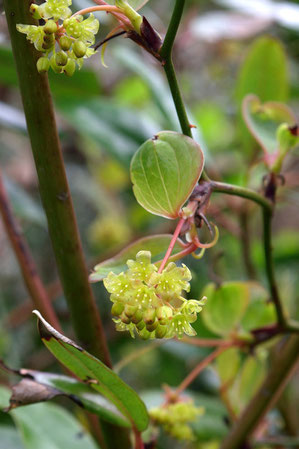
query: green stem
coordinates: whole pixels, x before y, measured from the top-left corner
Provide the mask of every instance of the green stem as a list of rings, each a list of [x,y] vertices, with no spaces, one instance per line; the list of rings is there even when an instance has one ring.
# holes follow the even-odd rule
[[[107,365],[111,365],[108,351],[100,317],[96,307],[92,291],[88,281],[88,275],[83,255],[72,202],[65,171],[47,76],[39,74],[36,68],[36,62],[40,55],[21,33],[17,32],[16,27],[18,23],[32,24],[34,22],[29,12],[30,0],[4,0],[4,6],[18,73],[20,86],[29,135],[38,176],[40,193],[44,208],[47,216],[49,231],[64,292],[70,309],[72,320],[78,340],[91,352],[102,359]]]
[[[172,15],[167,31],[163,44],[160,51],[160,54],[163,60],[168,60],[171,56],[173,46],[176,36],[182,17],[185,4],[185,0],[176,0]]]
[[[272,236],[271,227],[272,214],[267,210],[263,209],[263,224],[264,246],[265,261],[266,267],[266,271],[269,287],[271,293],[271,297],[276,309],[277,319],[278,324],[283,328],[287,327],[286,326],[286,319],[284,315],[284,311],[282,305],[279,295],[278,289],[275,276],[273,259],[272,254],[272,249],[271,234]]]
[[[258,193],[250,189],[242,187],[215,181],[211,181],[210,184],[213,192],[223,193],[234,196],[242,197],[252,201],[256,203],[264,209],[269,213],[272,214],[273,210],[273,204],[268,200]]]
[[[164,41],[160,52],[163,62],[163,67],[166,75],[173,99],[183,134],[192,137],[190,125],[180,90],[177,80],[172,58],[172,50],[173,46],[182,16],[185,4],[185,0],[176,0],[172,15]]]
[[[264,382],[239,419],[235,424],[231,431],[222,444],[221,449],[237,449],[241,448],[252,434],[264,416],[275,404],[283,390],[287,382],[296,368],[299,357],[299,336],[292,336],[288,337],[282,348],[280,348],[275,360]]]
[[[276,308],[277,320],[278,324],[283,328],[286,328],[286,321],[278,291],[275,277],[273,260],[272,255],[271,232],[271,223],[274,207],[273,203],[253,190],[241,187],[223,183],[213,181],[209,182],[213,192],[218,192],[245,198],[250,200],[262,207],[263,213],[263,222],[265,265],[266,273],[272,300]]]

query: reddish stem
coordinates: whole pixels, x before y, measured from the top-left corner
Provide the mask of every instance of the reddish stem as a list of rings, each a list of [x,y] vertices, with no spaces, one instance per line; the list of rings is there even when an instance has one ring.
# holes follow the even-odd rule
[[[188,375],[177,388],[174,393],[178,396],[193,382],[200,373],[204,369],[216,358],[222,353],[232,346],[232,344],[228,345],[224,346],[226,347],[219,347],[213,352],[199,363]]]
[[[144,449],[144,445],[141,434],[135,427],[133,430],[134,431],[135,441],[135,449]]]
[[[39,276],[35,263],[28,246],[21,233],[19,225],[14,217],[4,185],[0,171],[0,211],[6,231],[21,270],[23,278],[34,305],[56,329],[61,330],[60,325],[50,301],[46,290]]]
[[[240,343],[233,341],[217,339],[193,338],[184,337],[176,341],[195,346],[204,347],[229,347],[233,345],[237,345]]]
[[[183,225],[185,221],[185,219],[183,218],[181,218],[178,223],[172,238],[169,246],[167,250],[160,266],[158,270],[158,273],[161,273],[165,267],[166,264],[172,252],[175,245],[176,241],[178,238]]]

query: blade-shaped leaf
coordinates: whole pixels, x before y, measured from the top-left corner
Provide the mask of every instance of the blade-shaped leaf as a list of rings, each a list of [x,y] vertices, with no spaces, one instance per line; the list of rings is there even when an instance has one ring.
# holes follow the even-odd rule
[[[152,258],[152,262],[155,263],[163,259],[163,257],[171,241],[172,235],[164,234],[166,235],[157,235],[141,238],[125,248],[113,257],[95,266],[94,271],[89,277],[91,282],[97,282],[103,280],[112,270],[116,275],[127,269],[126,263],[128,259],[134,259],[139,251],[143,250],[151,252]],[[173,250],[172,255],[179,253],[183,249],[184,245],[182,241],[178,239]]]
[[[110,369],[104,364],[75,343],[55,330],[41,315],[38,311],[34,311],[38,318],[39,331],[42,339],[45,345],[59,361],[78,377],[104,396],[113,403],[122,414],[140,431],[144,431],[148,424],[148,415],[144,404],[135,391],[124,382]]]
[[[249,130],[252,135],[260,145],[264,152],[267,153],[273,154],[278,151],[277,130],[279,126],[284,123],[291,125],[295,125],[295,118],[291,110],[284,104],[276,102],[267,102],[262,104],[257,96],[253,95],[248,95],[243,102],[243,116]]]
[[[239,325],[247,307],[249,299],[249,289],[248,284],[240,282],[227,282],[217,288],[214,284],[209,284],[204,290],[203,295],[208,298],[207,302],[202,312],[202,316],[205,324],[210,330],[219,335],[226,336],[234,333]]]
[[[78,405],[99,416],[103,419],[116,425],[126,427],[130,427],[130,423],[123,416],[114,405],[102,396],[95,392],[92,387],[68,376],[25,369],[11,370],[0,361],[0,367],[2,366],[5,370],[24,378],[12,388],[12,395],[10,399],[10,409],[18,408],[17,407],[50,400],[55,397],[63,395],[67,397]]]
[[[173,219],[177,218],[180,210],[191,194],[203,170],[204,158],[203,154],[199,146],[195,141],[188,137],[178,133],[169,131],[164,131],[159,133],[152,139],[146,141],[135,154],[131,163],[131,178],[133,185],[133,189],[136,199],[145,209],[154,214]]]

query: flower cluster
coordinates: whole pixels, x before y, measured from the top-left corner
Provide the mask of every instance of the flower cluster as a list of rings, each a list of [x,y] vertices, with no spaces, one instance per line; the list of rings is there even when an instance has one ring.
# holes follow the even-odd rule
[[[91,47],[95,41],[95,35],[98,31],[99,27],[99,22],[91,13],[88,18],[84,20],[83,16],[78,14],[73,16],[69,7],[73,0],[47,0],[39,6],[32,3],[30,9],[34,17],[38,19],[42,19],[46,23],[40,26],[19,24],[17,26],[17,30],[22,33],[26,34],[28,40],[34,45],[36,49],[44,54],[37,62],[37,68],[40,73],[48,72],[50,66],[55,73],[64,73],[72,77],[77,65],[80,69],[83,64],[83,59],[92,56],[95,52]]]
[[[179,268],[174,262],[169,263],[163,271],[159,273],[157,267],[151,263],[151,253],[147,251],[139,251],[136,256],[136,260],[127,260],[128,270],[117,275],[112,272],[104,279],[104,284],[107,290],[111,295],[110,299],[113,303],[111,312],[115,317],[117,331],[129,331],[133,338],[135,331],[142,339],[157,338],[171,338],[176,337],[180,338],[185,334],[192,336],[197,335],[191,324],[197,319],[197,315],[202,309],[205,300],[186,300],[182,295],[182,290],[188,292],[190,288],[191,272],[184,264]]]
[[[204,413],[204,409],[201,407],[196,407],[191,399],[183,402],[178,402],[150,409],[149,414],[154,423],[154,424],[161,425],[166,432],[176,439],[181,440],[194,441],[194,434],[190,423],[194,422],[196,419]]]

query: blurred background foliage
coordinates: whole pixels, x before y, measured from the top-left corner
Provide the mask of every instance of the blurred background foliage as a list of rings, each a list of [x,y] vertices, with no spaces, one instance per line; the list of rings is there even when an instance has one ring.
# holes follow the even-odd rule
[[[173,231],[173,222],[149,214],[139,206],[133,196],[128,172],[130,159],[141,143],[162,129],[180,130],[168,88],[159,65],[131,41],[121,37],[110,41],[105,56],[106,68],[101,65],[100,56],[94,58],[71,78],[50,73],[50,81],[55,104],[64,157],[87,262],[90,269],[98,262],[112,255],[128,243],[142,236]],[[242,100],[247,93],[256,93],[263,101],[274,100],[286,102],[298,117],[299,109],[299,2],[280,2],[261,0],[189,0],[174,50],[174,60],[192,123],[197,126],[194,136],[205,152],[207,169],[211,178],[259,189],[266,171],[261,161],[262,154],[244,126],[240,111]],[[13,209],[36,260],[41,277],[46,284],[65,333],[72,337],[68,312],[58,280],[45,217],[39,197],[37,181],[25,124],[16,74],[4,15],[0,15],[0,163]],[[210,282],[239,281],[248,287],[248,281],[253,280],[259,286],[253,295],[267,301],[267,292],[261,287],[266,285],[261,237],[261,217],[258,209],[241,199],[214,194],[209,211],[209,218],[220,227],[220,241],[201,261],[187,260],[193,275],[191,297],[198,298]],[[40,370],[59,370],[52,357],[39,341],[29,299],[10,245],[0,221],[0,358],[13,368],[25,367]],[[298,318],[299,266],[298,212],[299,162],[297,149],[288,156],[283,165],[284,184],[278,191],[278,204],[274,220],[274,257],[279,285],[285,305],[293,318]],[[161,402],[161,384],[177,385],[189,371],[209,350],[171,341],[157,346],[126,365],[120,371],[121,376],[140,393],[149,405]],[[218,394],[222,371],[214,365],[205,370],[192,385],[195,401],[206,409],[206,413],[195,426],[196,442],[192,447],[203,449],[215,449],[228,430],[229,415]],[[108,297],[101,284],[94,284],[94,290],[103,319],[114,363],[149,345],[116,332],[111,318]],[[237,379],[231,391],[237,413],[241,410],[263,377],[266,362],[263,350],[245,360],[248,366],[229,374]],[[164,33],[170,16],[172,1],[150,0],[142,12],[160,33]],[[19,439],[8,416],[0,413],[0,447],[14,449],[39,447]],[[271,413],[273,435],[286,431],[288,424],[285,407]],[[111,27],[111,17],[101,14],[98,41],[104,38]],[[200,318],[195,326],[200,337],[215,336]],[[285,400],[293,403],[299,394],[296,378],[291,384]],[[159,447],[186,448],[163,435]],[[14,418],[19,426],[26,426],[24,412],[20,409]],[[74,0],[74,6],[79,9],[91,4],[88,0]],[[239,366],[241,354],[229,354],[229,359]],[[8,385],[8,377],[0,371],[0,384]],[[61,415],[52,408],[53,427]],[[50,416],[40,407],[39,418],[46,416]],[[251,313],[258,314],[259,306],[253,305]],[[85,447],[92,448],[94,444],[88,440]],[[76,408],[75,413],[80,420],[80,411]],[[66,415],[64,421],[74,419]]]

